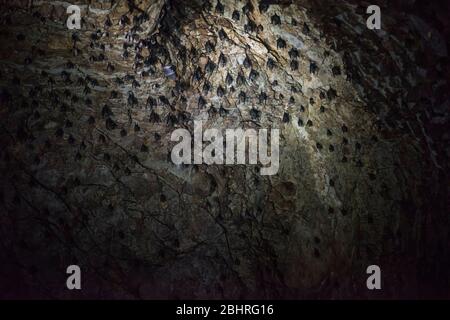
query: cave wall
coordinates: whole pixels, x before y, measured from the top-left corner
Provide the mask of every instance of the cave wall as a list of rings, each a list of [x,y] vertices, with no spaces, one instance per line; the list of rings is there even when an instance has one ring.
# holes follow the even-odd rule
[[[82,8],[82,30],[67,30],[66,2],[42,1],[2,1],[0,62],[1,114],[1,270],[1,295],[8,297],[187,298],[346,298],[448,296],[448,154],[448,61],[445,38],[426,20],[412,12],[382,3],[382,31],[367,30],[365,4],[348,1],[162,1],[72,1]],[[204,128],[280,128],[280,169],[275,176],[260,176],[258,166],[175,165],[170,161],[171,133],[177,128],[193,129],[193,120],[203,120]],[[79,264],[84,269],[83,290],[77,294],[61,289],[68,264]],[[365,289],[366,267],[373,264],[382,266],[384,290],[377,295]],[[166,77],[162,67],[171,65],[176,72],[176,81]]]

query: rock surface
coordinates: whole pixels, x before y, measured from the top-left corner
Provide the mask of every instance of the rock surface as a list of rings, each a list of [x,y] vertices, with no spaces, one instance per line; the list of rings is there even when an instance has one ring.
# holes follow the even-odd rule
[[[365,6],[345,1],[159,1],[72,1],[81,6],[82,30],[67,30],[65,1],[2,1],[0,62],[1,186],[0,225],[1,295],[6,297],[189,298],[344,298],[448,296],[449,274],[448,157],[449,70],[446,41],[427,21],[412,13],[383,8],[382,31],[367,30]],[[280,128],[280,169],[275,176],[260,176],[258,166],[175,165],[170,161],[171,133],[177,128],[193,129],[193,120],[203,120],[204,128]],[[81,294],[60,289],[65,282],[65,267],[78,263],[85,273]],[[366,268],[373,263],[382,266],[384,290],[378,295],[366,290]],[[163,66],[173,66],[177,80],[164,77]]]

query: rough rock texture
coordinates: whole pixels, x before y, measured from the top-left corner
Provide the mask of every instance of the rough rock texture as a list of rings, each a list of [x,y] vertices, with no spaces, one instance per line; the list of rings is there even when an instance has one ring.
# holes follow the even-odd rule
[[[439,30],[400,1],[382,8],[382,31],[366,29],[366,5],[342,1],[163,1],[116,1],[72,1],[82,8],[82,29],[74,32],[66,28],[66,2],[49,1],[2,1],[0,40],[1,133],[0,292],[3,297],[192,298],[351,298],[448,297],[449,278],[448,149],[449,73],[447,46],[448,27]],[[175,165],[170,161],[171,134],[175,128],[193,129],[193,119],[203,119],[205,128],[280,128],[280,170],[275,176],[260,176],[258,166]],[[366,268],[373,263],[382,266],[384,287],[380,294],[366,290]],[[75,292],[64,290],[67,265],[79,264],[83,271],[83,290]],[[165,78],[163,67],[171,64],[176,71],[176,81]]]

